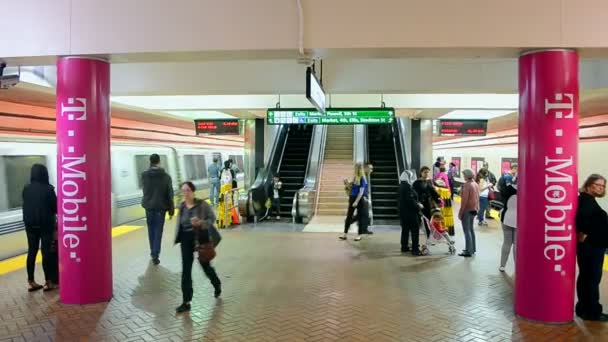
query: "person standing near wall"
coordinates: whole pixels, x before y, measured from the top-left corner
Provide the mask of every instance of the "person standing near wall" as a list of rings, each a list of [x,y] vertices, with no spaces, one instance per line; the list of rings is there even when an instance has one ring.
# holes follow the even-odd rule
[[[56,229],[57,200],[54,188],[49,181],[48,169],[43,164],[34,164],[31,169],[30,183],[25,186],[22,193],[23,201],[22,213],[28,244],[28,253],[26,262],[28,278],[28,291],[32,292],[44,288],[44,291],[52,290],[56,288],[58,281],[57,260],[52,257],[51,249],[53,241],[53,235]],[[36,283],[34,277],[35,266],[37,254],[41,243],[42,243],[42,264],[46,281],[44,287]]]

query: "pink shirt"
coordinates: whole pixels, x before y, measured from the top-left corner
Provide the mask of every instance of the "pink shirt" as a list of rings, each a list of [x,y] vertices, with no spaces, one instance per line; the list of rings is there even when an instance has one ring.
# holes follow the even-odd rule
[[[480,194],[479,187],[477,183],[471,180],[469,180],[462,185],[461,192],[461,203],[460,207],[459,216],[461,216],[466,212],[474,211],[479,212],[479,200]]]
[[[440,179],[444,182],[447,188],[451,191],[449,180],[449,179],[446,172],[440,172],[435,176],[435,180]]]

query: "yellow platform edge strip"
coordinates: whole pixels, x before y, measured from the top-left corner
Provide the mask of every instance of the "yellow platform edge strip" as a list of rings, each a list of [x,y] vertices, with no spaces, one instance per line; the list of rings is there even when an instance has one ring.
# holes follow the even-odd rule
[[[18,270],[25,268],[26,264],[27,254],[17,256],[1,261],[0,262],[0,276]],[[112,238],[126,234],[142,228],[144,226],[136,226],[124,225],[112,228]],[[40,263],[42,259],[40,250],[36,259],[36,263]]]
[[[496,219],[498,220],[499,218],[499,211],[492,209],[491,210],[491,216]],[[608,271],[608,255],[606,255],[604,259],[603,269],[606,271]],[[454,202],[459,203],[460,203],[460,197],[458,196],[454,196]]]

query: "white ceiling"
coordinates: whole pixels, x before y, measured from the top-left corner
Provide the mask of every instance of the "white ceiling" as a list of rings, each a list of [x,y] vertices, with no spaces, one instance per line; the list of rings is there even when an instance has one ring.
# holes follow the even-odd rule
[[[492,118],[516,111],[518,106],[517,81],[517,60],[492,58],[329,58],[323,62],[323,82],[329,107],[379,107],[383,105],[397,109],[397,115],[421,118],[437,118],[446,115],[451,118]],[[265,110],[279,105],[283,108],[309,108],[311,103],[304,97],[305,79],[305,67],[292,59],[255,59],[247,60],[135,63],[112,64],[111,89],[113,103],[164,113],[187,120],[198,118],[226,118],[230,117],[249,118],[265,116]],[[580,82],[583,92],[608,87],[608,60],[582,59],[580,66]],[[54,86],[56,78],[55,66],[22,68],[22,81],[45,86]],[[322,67],[316,65],[319,73]]]

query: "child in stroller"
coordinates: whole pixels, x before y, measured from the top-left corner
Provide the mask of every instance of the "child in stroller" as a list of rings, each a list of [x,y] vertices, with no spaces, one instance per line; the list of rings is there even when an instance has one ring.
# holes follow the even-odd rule
[[[456,250],[454,242],[449,235],[444,223],[444,219],[440,209],[434,209],[431,213],[431,218],[430,223],[427,218],[423,216],[420,232],[421,236],[422,236],[420,250],[422,255],[428,255],[429,251],[427,245],[437,243],[446,243],[448,246],[448,254],[454,255]],[[430,235],[428,239],[426,237],[426,231],[425,227],[430,230]]]

